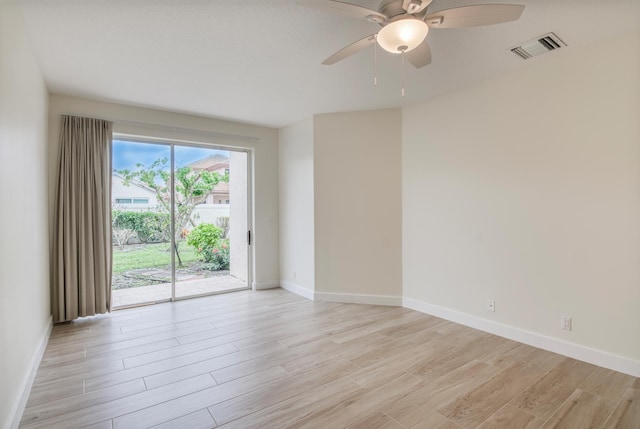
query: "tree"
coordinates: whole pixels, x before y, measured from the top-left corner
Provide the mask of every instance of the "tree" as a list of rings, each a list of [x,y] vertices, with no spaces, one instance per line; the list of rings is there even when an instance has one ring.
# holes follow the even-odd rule
[[[204,203],[208,194],[212,192],[217,183],[229,181],[229,173],[221,174],[204,170],[195,170],[189,167],[178,167],[174,173],[175,203],[174,234],[174,246],[179,266],[182,266],[179,250],[179,243],[184,237],[184,230],[189,225],[195,226],[192,216],[197,205]],[[160,158],[148,166],[138,163],[135,170],[120,170],[116,172],[124,178],[123,183],[128,186],[132,180],[136,180],[155,191],[161,210],[167,213],[171,213],[171,190],[170,186],[171,174],[168,158]]]

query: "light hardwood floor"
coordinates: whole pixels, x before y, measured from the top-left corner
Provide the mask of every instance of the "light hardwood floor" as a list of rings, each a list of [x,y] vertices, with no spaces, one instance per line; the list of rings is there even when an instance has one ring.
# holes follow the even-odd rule
[[[423,429],[498,428],[640,428],[640,379],[571,359],[410,310],[398,307],[312,302],[282,290],[254,292],[247,291],[126,310],[65,325],[55,325],[22,419],[21,428],[273,428],[419,428]]]

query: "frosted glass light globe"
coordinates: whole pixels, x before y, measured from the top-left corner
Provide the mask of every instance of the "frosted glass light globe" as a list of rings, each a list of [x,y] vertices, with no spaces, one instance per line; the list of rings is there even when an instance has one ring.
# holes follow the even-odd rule
[[[377,34],[377,41],[380,46],[387,51],[393,53],[398,53],[411,51],[420,45],[426,37],[429,29],[426,23],[419,19],[412,17],[407,17],[390,23],[383,27]]]

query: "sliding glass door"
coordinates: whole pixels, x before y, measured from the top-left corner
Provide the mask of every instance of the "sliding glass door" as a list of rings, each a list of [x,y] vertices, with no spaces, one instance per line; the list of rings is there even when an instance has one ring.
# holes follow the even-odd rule
[[[182,146],[174,146],[174,223],[177,229],[175,250],[176,271],[175,296],[180,298],[247,288],[247,245],[245,240],[247,229],[247,153]],[[189,252],[192,249],[196,254],[199,260],[190,263],[184,261],[181,252]]]
[[[138,305],[249,288],[249,250],[247,242],[249,219],[248,153],[208,147],[128,141],[124,139],[113,139],[112,203],[114,248],[113,252],[112,303],[113,308]]]

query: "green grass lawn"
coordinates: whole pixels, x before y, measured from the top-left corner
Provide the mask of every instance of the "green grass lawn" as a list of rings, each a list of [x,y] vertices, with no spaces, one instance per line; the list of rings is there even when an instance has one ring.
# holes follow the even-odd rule
[[[113,249],[113,268],[112,272],[116,274],[136,269],[159,267],[170,265],[171,261],[170,243],[158,243],[154,244],[145,244],[125,246],[124,252],[115,247]],[[181,243],[179,246],[180,255],[183,263],[188,263],[198,261],[199,257],[191,246]]]

